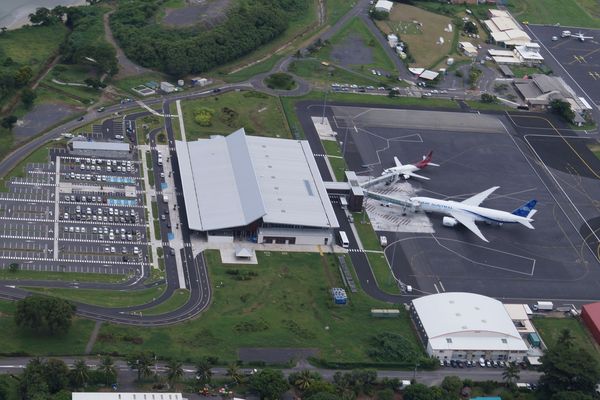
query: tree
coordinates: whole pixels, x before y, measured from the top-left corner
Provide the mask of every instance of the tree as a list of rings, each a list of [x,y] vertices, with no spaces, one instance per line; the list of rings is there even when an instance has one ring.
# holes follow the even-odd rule
[[[283,393],[288,390],[289,386],[284,377],[282,371],[273,369],[264,369],[251,376],[249,382],[249,386],[260,394],[261,399],[275,400],[280,398]]]
[[[416,383],[417,384],[412,384],[405,389],[403,395],[403,400],[436,400],[431,390],[428,386],[422,384]]]
[[[319,392],[305,398],[308,400],[339,400],[339,398],[336,394],[328,392]]]
[[[226,375],[230,377],[236,384],[240,384],[242,382],[243,378],[238,365],[236,364],[232,364],[227,367]]]
[[[11,263],[8,268],[9,272],[14,273],[18,272],[20,267],[18,263]]]
[[[454,398],[458,397],[463,386],[460,378],[456,376],[446,376],[441,383],[441,387],[446,393],[450,395],[450,398]]]
[[[312,396],[319,394],[327,393],[335,395],[336,393],[336,387],[331,383],[324,380],[320,376],[320,379],[313,382],[309,388],[303,392],[303,397],[309,398]]]
[[[389,19],[389,13],[385,11],[379,10],[372,10],[370,14],[372,19],[377,20],[385,20]]]
[[[497,97],[491,94],[487,93],[482,93],[481,96],[481,102],[484,103],[496,103],[497,101]]]
[[[31,109],[35,100],[37,96],[37,94],[32,90],[28,88],[26,88],[22,91],[21,96],[21,100],[23,104],[26,109]]]
[[[386,388],[377,392],[377,399],[380,400],[393,400],[394,398],[394,391],[390,388]]]
[[[184,373],[182,366],[182,363],[174,360],[172,360],[167,363],[166,367],[167,371],[167,380],[171,387],[183,377]]]
[[[210,383],[212,377],[212,373],[211,369],[212,365],[206,358],[202,358],[197,364],[196,369],[196,376],[200,384],[206,384]]]
[[[19,393],[22,400],[32,400],[38,398],[46,398],[50,396],[49,389],[44,374],[44,363],[42,359],[37,357],[30,360],[25,369],[24,369],[19,382]]]
[[[592,400],[595,398],[591,395],[590,395],[580,392],[562,391],[552,395],[551,400]]]
[[[144,352],[140,352],[132,355],[128,357],[127,362],[128,366],[133,370],[137,370],[137,379],[138,381],[143,378],[147,378],[153,374],[151,368],[154,364],[152,357],[148,353]]]
[[[1,126],[9,130],[10,131],[12,131],[12,129],[18,120],[16,116],[12,115],[10,115],[5,117],[4,117],[0,123]]]
[[[98,79],[97,79],[89,77],[85,79],[84,78],[84,83],[89,87],[93,88],[94,89],[104,88],[107,86],[103,82]]]
[[[58,392],[68,387],[69,381],[69,374],[70,372],[68,367],[63,360],[56,359],[48,359],[44,365],[44,375],[49,391],[53,394]]]
[[[113,359],[109,356],[104,356],[101,360],[100,364],[98,366],[98,371],[104,374],[105,378],[106,385],[109,385],[110,382],[115,380],[117,373],[114,363]]]
[[[516,382],[520,377],[520,375],[518,367],[513,363],[509,363],[502,373],[503,380],[509,385]]]
[[[14,79],[17,86],[20,87],[24,86],[30,81],[33,76],[33,70],[28,66],[21,66],[16,72],[14,76]]]
[[[14,315],[15,323],[22,328],[27,328],[38,333],[46,333],[52,335],[67,332],[71,326],[73,317],[75,312],[75,306],[68,301],[63,299],[34,295],[18,301],[16,311]]]
[[[71,377],[71,381],[73,385],[73,387],[77,389],[86,387],[89,380],[89,369],[84,360],[80,359],[74,363],[74,367],[70,373]]]
[[[574,337],[572,334],[570,329],[566,328],[562,330],[561,329],[560,335],[557,341],[557,345],[563,346],[569,348],[573,346],[573,343]]]
[[[557,114],[561,116],[565,120],[570,123],[575,117],[575,112],[571,109],[571,105],[567,102],[560,99],[555,99],[550,102],[550,108],[552,112]]]
[[[464,24],[463,28],[464,32],[468,33],[469,34],[476,34],[478,33],[478,29],[477,24],[472,21],[468,21]]]
[[[307,370],[303,370],[298,372],[290,374],[288,378],[288,382],[299,390],[303,392],[307,391],[313,384],[315,382],[322,379],[318,373]]]
[[[579,348],[559,346],[555,346],[543,354],[540,360],[542,363],[541,370],[544,374],[540,377],[540,389],[547,395],[558,393],[564,391],[579,391],[585,393],[593,393],[595,388],[596,383],[600,380],[600,370],[597,361],[587,352]]]
[[[41,7],[36,9],[35,13],[29,14],[29,19],[32,25],[37,25],[42,26],[49,25],[56,21],[56,18],[52,15],[50,9],[43,7]]]

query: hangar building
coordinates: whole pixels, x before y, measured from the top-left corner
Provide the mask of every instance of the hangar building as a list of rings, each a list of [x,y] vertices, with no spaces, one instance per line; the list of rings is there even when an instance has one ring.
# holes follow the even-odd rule
[[[243,128],[226,137],[220,136],[189,142],[176,141],[176,145],[189,229],[207,233],[209,241],[231,241],[235,238],[248,239],[263,243],[325,245],[332,244],[334,240],[334,231],[339,225],[308,141],[246,136]]]
[[[477,360],[481,358],[497,361],[521,361],[527,354],[528,348],[518,331],[507,311],[501,302],[492,298],[477,294],[460,292],[448,292],[425,296],[414,300],[411,304],[411,316],[418,333],[424,344],[429,355],[442,360]]]

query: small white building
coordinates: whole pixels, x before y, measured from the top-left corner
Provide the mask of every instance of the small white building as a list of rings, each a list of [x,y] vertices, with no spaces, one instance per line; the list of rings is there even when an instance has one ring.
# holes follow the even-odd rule
[[[540,53],[540,45],[537,43],[527,43],[527,44],[515,47],[514,52],[515,56],[519,59],[520,62],[529,66],[540,64],[544,61],[543,57]]]
[[[422,297],[411,301],[411,316],[429,355],[442,360],[478,360],[482,358],[491,360],[520,361],[527,355],[528,348],[515,326],[507,311],[501,302],[492,298],[477,294],[461,292],[447,292]]]
[[[391,48],[393,48],[397,46],[399,40],[396,34],[388,34],[387,37],[388,43]]]
[[[198,77],[191,79],[192,85],[196,86],[200,86],[202,87],[207,85],[211,82],[206,78]]]
[[[474,45],[470,42],[462,41],[464,42],[459,42],[459,49],[468,57],[476,57],[478,53],[478,50],[475,45]]]
[[[164,82],[164,81],[160,83],[160,89],[165,93],[171,93],[175,91],[176,89],[176,87],[172,84],[168,82]]]
[[[392,9],[394,3],[390,1],[386,0],[378,0],[375,6],[375,11],[384,12],[390,13]]]

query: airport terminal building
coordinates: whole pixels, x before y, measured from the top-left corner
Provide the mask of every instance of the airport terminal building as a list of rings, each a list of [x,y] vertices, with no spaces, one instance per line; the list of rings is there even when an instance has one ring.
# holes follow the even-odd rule
[[[339,225],[308,141],[246,136],[243,128],[225,137],[219,136],[190,142],[176,141],[176,146],[189,229],[206,233],[209,241],[229,242],[235,239],[244,239],[264,243],[320,245],[334,244],[334,232]]]

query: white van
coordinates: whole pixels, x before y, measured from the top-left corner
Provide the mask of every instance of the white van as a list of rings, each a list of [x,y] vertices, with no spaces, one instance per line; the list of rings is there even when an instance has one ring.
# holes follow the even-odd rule
[[[346,232],[340,230],[339,233],[340,242],[343,248],[349,248],[349,241]]]

